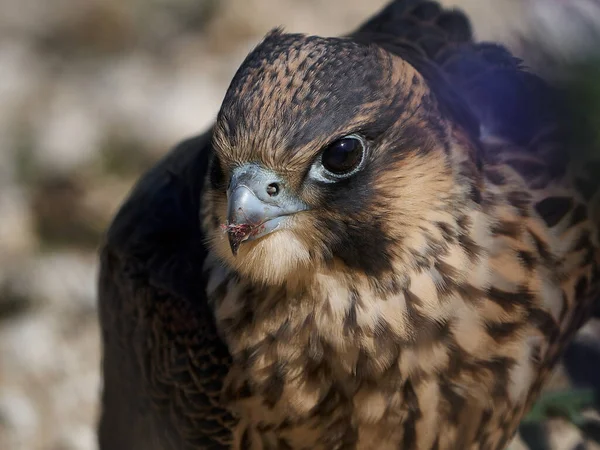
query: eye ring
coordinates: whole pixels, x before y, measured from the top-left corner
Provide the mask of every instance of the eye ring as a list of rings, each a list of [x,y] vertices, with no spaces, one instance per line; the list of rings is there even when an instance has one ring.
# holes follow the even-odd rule
[[[366,151],[366,144],[363,138],[356,134],[350,134],[334,141],[324,148],[319,157],[319,164],[322,168],[323,174],[329,178],[338,179],[346,178],[357,172],[362,166],[365,159]]]

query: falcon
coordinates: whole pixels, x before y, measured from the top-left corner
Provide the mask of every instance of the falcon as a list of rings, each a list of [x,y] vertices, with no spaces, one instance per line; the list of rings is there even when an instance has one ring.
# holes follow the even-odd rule
[[[598,292],[599,235],[598,180],[583,148],[575,147],[560,90],[528,70],[501,45],[474,41],[467,16],[429,1],[395,0],[351,34],[333,39],[272,30],[246,58],[231,82],[212,129],[182,143],[142,177],[114,219],[102,246],[99,291],[104,383],[99,437],[101,450],[210,449],[279,450],[504,449],[575,332],[592,313]]]

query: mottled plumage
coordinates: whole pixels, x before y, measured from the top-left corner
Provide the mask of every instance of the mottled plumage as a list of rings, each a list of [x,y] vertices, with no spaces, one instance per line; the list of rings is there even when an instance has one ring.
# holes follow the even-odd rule
[[[598,181],[589,174],[593,166],[574,157],[580,150],[572,147],[558,91],[527,70],[501,46],[473,42],[467,19],[459,12],[443,10],[431,1],[395,1],[353,34],[343,38],[324,38],[272,31],[246,59],[234,77],[212,130],[179,146],[142,179],[111,225],[102,254],[100,301],[103,330],[105,389],[100,435],[102,449],[419,449],[499,449],[504,448],[573,334],[591,314],[598,287],[599,240]],[[324,150],[332,147],[362,149],[351,170],[340,175],[326,169]],[[247,212],[276,222],[240,219]]]

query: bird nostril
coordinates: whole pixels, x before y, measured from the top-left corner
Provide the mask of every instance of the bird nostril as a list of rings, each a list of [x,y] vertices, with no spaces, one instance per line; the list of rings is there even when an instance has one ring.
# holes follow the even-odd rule
[[[278,195],[280,189],[278,183],[272,183],[268,185],[266,190],[268,195],[272,197],[274,197]]]

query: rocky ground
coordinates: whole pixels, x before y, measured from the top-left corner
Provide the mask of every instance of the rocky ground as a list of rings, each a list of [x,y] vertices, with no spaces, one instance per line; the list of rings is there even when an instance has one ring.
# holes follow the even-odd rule
[[[136,177],[178,140],[203,130],[212,121],[232,74],[247,52],[267,30],[279,24],[289,30],[332,35],[346,32],[383,4],[384,0],[107,0],[0,0],[0,449],[22,450],[91,450],[96,448],[94,432],[99,388],[99,340],[95,306],[96,250],[103,230]],[[556,28],[545,31],[565,5],[557,0],[445,0],[465,7],[474,14],[478,37],[502,39],[521,53],[527,49],[523,35],[561,50],[560,57],[570,57],[578,41],[555,38]],[[585,448],[580,433],[562,422],[545,425],[553,430],[553,447],[559,449]],[[578,11],[591,11],[594,0],[580,0]],[[534,9],[543,2],[553,3],[552,10]],[[532,64],[547,68],[538,58]]]

